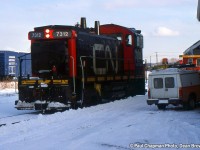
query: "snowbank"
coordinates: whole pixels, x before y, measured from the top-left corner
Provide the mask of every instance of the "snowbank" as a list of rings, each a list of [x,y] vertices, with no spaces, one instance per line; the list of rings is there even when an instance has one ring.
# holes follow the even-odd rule
[[[133,97],[129,97],[126,99],[112,102],[96,106],[75,110],[70,110],[53,114],[25,114],[20,116],[20,122],[12,124],[12,121],[17,121],[16,117],[4,118],[0,119],[0,123],[4,123],[6,120],[11,122],[9,124],[0,127],[0,150],[12,150],[17,149],[36,150],[64,150],[68,149],[73,150],[80,149],[84,150],[93,149],[98,150],[135,149],[133,150],[150,149],[165,149],[174,144],[180,148],[182,148],[183,144],[187,144],[191,147],[186,149],[188,150],[192,149],[192,144],[198,144],[200,140],[199,111],[199,108],[194,111],[184,111],[180,108],[170,107],[165,111],[160,111],[154,106],[150,106],[146,104],[147,96],[137,96]],[[8,97],[4,96],[11,101],[12,97]],[[172,147],[169,149],[176,149],[176,147]],[[165,146],[164,148],[160,147]]]

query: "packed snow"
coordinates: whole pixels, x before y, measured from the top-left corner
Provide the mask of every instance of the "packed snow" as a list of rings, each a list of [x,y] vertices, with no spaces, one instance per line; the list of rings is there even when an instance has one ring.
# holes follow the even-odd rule
[[[14,90],[0,90],[0,150],[75,150],[79,149],[84,150],[127,150],[166,149],[187,149],[200,148],[200,107],[192,111],[185,111],[180,107],[169,106],[165,111],[158,110],[155,105],[150,106],[146,104],[147,95],[140,95],[104,104],[99,105],[76,110],[71,109],[64,112],[59,112],[52,114],[42,114],[39,112],[25,110],[16,110],[14,107],[14,103],[18,96]]]

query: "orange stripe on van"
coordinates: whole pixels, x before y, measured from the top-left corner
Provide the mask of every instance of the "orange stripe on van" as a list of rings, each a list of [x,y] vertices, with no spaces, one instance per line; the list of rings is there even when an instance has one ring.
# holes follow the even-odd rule
[[[181,88],[179,88],[179,97],[180,99],[183,98],[183,89]]]

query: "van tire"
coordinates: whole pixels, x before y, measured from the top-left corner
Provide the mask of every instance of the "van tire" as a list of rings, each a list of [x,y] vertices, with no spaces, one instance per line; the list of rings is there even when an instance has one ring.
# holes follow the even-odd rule
[[[163,104],[158,104],[157,106],[159,110],[164,110],[165,109],[167,105]]]
[[[187,102],[183,103],[183,108],[186,110],[191,110],[195,109],[196,104],[195,97],[194,96],[190,96]]]
[[[189,108],[189,110],[191,110],[195,109],[196,101],[195,103],[195,98],[194,97],[190,97],[188,102]]]

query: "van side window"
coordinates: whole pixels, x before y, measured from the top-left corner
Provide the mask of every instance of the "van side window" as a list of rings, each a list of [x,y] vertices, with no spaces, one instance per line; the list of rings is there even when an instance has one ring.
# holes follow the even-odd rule
[[[166,77],[165,80],[165,88],[174,88],[175,84],[174,86],[174,78],[172,77]]]
[[[163,79],[161,78],[154,78],[154,88],[157,89],[163,88]]]

